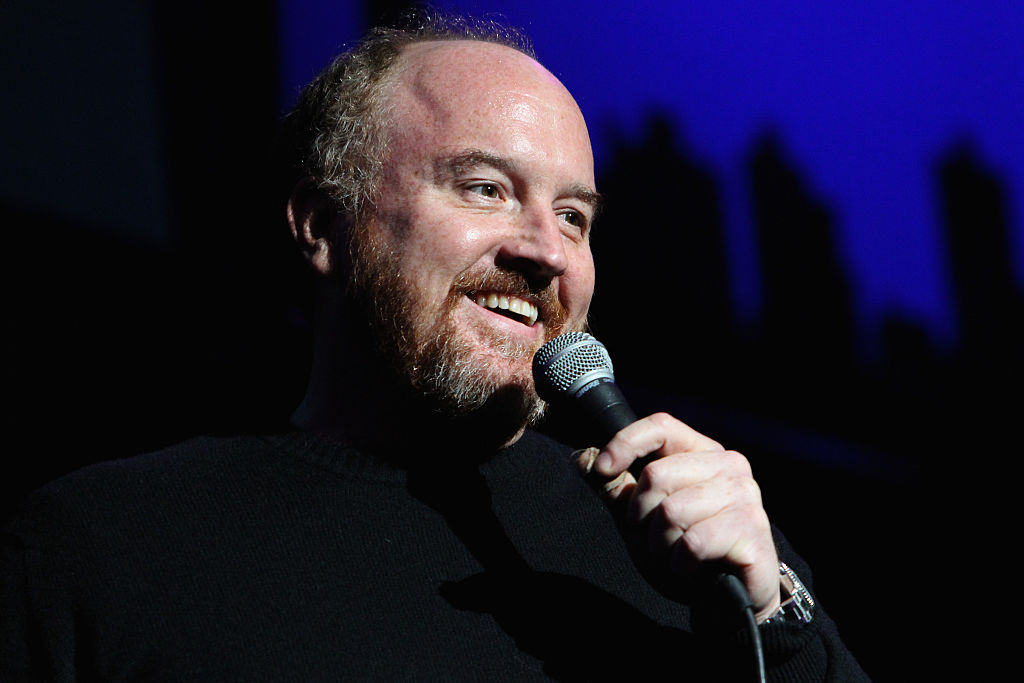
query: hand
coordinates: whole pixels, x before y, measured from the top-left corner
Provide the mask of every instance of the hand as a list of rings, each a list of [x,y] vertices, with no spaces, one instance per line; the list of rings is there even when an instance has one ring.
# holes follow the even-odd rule
[[[759,623],[778,610],[780,595],[778,561],[768,519],[761,502],[760,491],[745,457],[704,436],[667,414],[658,412],[623,428],[602,450],[588,449],[579,456],[579,465],[589,478],[598,478],[603,493],[624,518],[625,525],[633,534],[646,532],[646,544],[650,559],[666,564],[672,576],[682,581],[693,578],[700,567],[720,563],[742,580],[752,600]],[[643,468],[638,482],[627,469],[634,461],[649,454],[656,457]]]

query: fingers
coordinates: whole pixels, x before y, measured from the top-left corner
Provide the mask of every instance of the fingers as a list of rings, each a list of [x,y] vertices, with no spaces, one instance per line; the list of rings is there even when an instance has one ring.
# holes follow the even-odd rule
[[[706,559],[696,550],[709,544],[699,542],[698,527],[703,520],[714,519],[730,522],[737,512],[749,514],[753,522],[757,513],[763,514],[759,490],[753,479],[714,478],[667,492],[644,489],[648,481],[646,470],[632,493],[627,511],[627,519],[632,523],[646,523],[649,533],[651,551],[665,550],[681,538],[684,532],[691,532],[686,544],[694,546],[694,552],[701,559]]]
[[[640,528],[646,528],[648,551],[653,557],[668,555],[672,571],[679,576],[691,573],[701,564],[709,562],[722,563],[735,568],[748,587],[755,605],[770,605],[778,588],[776,555],[768,518],[762,504],[759,487],[749,474],[749,466],[740,454],[727,451],[717,455],[721,466],[710,465],[698,455],[700,475],[691,475],[674,469],[663,475],[657,470],[651,473],[651,466],[662,462],[650,463],[631,493],[626,512],[627,518]]]
[[[621,430],[603,449],[587,449],[577,458],[581,469],[626,522],[642,546],[646,533],[647,557],[667,565],[677,577],[685,576],[701,565],[722,563],[731,567],[744,582],[760,616],[772,613],[779,600],[778,561],[767,516],[763,508],[761,495],[746,458],[735,451],[726,451],[720,444],[664,413],[650,416]],[[638,481],[627,469],[638,459],[651,454],[656,457],[645,465]]]
[[[656,413],[632,424],[621,430],[602,450],[594,464],[594,470],[606,477],[613,477],[624,471],[637,459],[651,454],[664,455],[675,453],[724,450],[721,445],[665,413]]]
[[[770,530],[766,514],[752,506],[737,506],[724,509],[714,516],[702,519],[685,529],[674,525],[679,534],[670,546],[674,554],[673,563],[685,561],[681,568],[691,560],[699,562],[722,561],[741,570],[754,566],[768,549],[766,541],[770,541]],[[736,534],[739,529],[755,532]],[[777,566],[772,569],[777,571]]]
[[[732,567],[746,587],[760,620],[774,612],[779,602],[778,561],[767,518],[762,509],[746,506],[725,509],[716,516],[702,520],[683,532],[670,550],[671,570],[678,575],[685,575],[704,562],[722,562]]]
[[[651,462],[645,467],[632,498],[629,512],[631,521],[642,521],[657,507],[666,505],[682,523],[688,525],[700,518],[712,515],[723,507],[738,501],[752,500],[760,503],[760,492],[753,480],[748,461],[741,455],[733,451],[716,450],[708,452],[673,454]]]

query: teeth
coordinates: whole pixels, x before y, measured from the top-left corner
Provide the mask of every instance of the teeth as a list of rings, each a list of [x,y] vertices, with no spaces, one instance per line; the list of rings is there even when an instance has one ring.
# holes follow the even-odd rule
[[[482,307],[493,309],[498,309],[507,310],[523,317],[527,325],[531,326],[537,321],[539,313],[538,308],[533,304],[514,296],[502,295],[495,293],[490,293],[486,294],[478,294],[475,298],[475,302]]]

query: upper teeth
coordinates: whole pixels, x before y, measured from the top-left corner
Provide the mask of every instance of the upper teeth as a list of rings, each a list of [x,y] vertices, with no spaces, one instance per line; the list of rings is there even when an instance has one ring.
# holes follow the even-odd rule
[[[538,308],[533,304],[517,297],[501,294],[493,293],[485,294],[481,293],[476,295],[475,301],[479,305],[487,308],[508,310],[518,314],[526,318],[526,324],[533,325],[536,321],[538,317]]]

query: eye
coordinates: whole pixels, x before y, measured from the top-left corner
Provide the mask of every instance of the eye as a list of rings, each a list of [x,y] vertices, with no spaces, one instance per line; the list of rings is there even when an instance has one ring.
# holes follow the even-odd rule
[[[580,212],[573,210],[566,210],[559,214],[561,220],[569,224],[582,230],[587,227],[587,217]]]
[[[468,187],[469,191],[480,195],[486,198],[495,199],[500,198],[501,194],[499,186],[493,183],[479,183]]]

